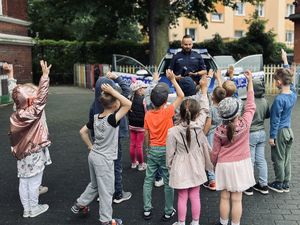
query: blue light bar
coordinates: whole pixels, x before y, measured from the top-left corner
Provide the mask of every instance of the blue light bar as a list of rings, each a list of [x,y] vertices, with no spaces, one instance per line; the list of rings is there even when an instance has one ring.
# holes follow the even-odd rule
[[[172,54],[176,54],[182,50],[182,48],[175,49],[169,48],[167,52],[167,53]],[[191,49],[194,51],[198,53],[199,54],[203,54],[208,53],[207,49]]]

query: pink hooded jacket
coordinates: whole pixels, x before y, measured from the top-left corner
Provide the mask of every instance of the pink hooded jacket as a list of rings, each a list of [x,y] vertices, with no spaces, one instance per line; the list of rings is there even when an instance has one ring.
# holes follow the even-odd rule
[[[16,105],[16,112],[13,113],[10,118],[10,129],[9,136],[10,134],[12,152],[17,159],[22,159],[34,152],[36,152],[45,147],[50,145],[48,130],[46,123],[46,119],[44,109],[46,105],[48,93],[49,85],[49,76],[42,76],[40,80],[38,90],[36,91],[32,88],[28,86],[24,85],[19,85],[14,88],[12,93],[12,97]]]

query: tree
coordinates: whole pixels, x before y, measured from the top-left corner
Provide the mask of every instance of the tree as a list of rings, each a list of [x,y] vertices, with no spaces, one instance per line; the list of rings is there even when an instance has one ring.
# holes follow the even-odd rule
[[[232,0],[170,0],[136,0],[139,5],[136,15],[138,20],[144,27],[144,31],[148,32],[149,36],[150,48],[150,64],[158,64],[159,61],[165,53],[169,45],[169,38],[168,31],[169,25],[176,25],[177,19],[182,16],[188,17],[188,18],[199,21],[200,25],[207,26],[207,13],[214,12],[215,10],[215,6],[217,3],[221,3],[226,6],[229,6],[236,9],[236,1]],[[241,2],[248,2],[254,4],[265,0],[241,0]]]
[[[150,64],[157,64],[165,53],[169,45],[169,38],[168,31],[170,25],[175,25],[179,17],[184,16],[197,21],[202,25],[206,27],[207,19],[207,13],[214,12],[216,3],[221,3],[226,6],[236,7],[236,0],[125,0],[119,1],[103,0],[99,1],[89,0],[29,0],[29,16],[33,22],[32,27],[33,35],[38,31],[41,38],[52,38],[56,40],[61,39],[73,40],[75,39],[84,41],[89,40],[101,41],[102,40],[112,40],[120,38],[128,38],[128,33],[123,35],[124,30],[124,26],[130,26],[136,22],[143,26],[142,31],[149,36],[150,48]],[[239,0],[242,2],[249,2],[254,4],[264,0]],[[138,33],[130,33],[134,36],[138,36]]]

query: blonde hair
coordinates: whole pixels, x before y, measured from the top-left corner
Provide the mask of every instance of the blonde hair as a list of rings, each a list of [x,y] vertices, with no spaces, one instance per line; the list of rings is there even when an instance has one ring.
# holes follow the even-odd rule
[[[226,97],[230,97],[233,96],[237,89],[235,84],[234,82],[230,80],[226,80],[223,84],[222,86],[226,91]]]

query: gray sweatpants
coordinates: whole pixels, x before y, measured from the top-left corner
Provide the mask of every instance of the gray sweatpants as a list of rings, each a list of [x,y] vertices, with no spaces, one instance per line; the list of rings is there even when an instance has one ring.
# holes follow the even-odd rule
[[[108,222],[112,220],[112,201],[114,190],[114,161],[110,161],[106,159],[101,155],[92,151],[91,151],[88,157],[90,177],[91,181],[88,185],[85,190],[77,200],[78,205],[87,206],[99,195],[99,213],[101,222]]]

